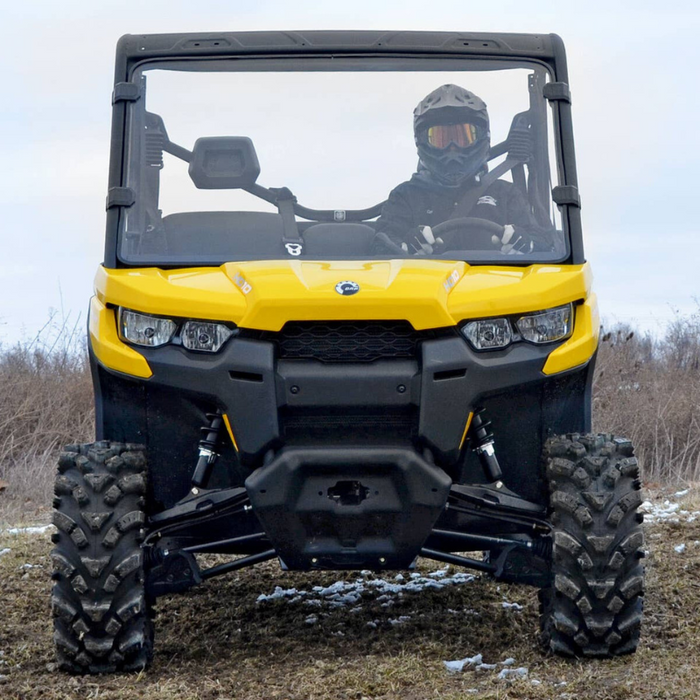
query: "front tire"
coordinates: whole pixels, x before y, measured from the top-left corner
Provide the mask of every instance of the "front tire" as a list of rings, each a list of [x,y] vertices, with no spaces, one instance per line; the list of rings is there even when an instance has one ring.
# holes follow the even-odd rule
[[[637,510],[642,501],[640,490],[639,471],[630,441],[607,435],[583,435],[574,434],[550,439],[545,446],[546,473],[549,481],[553,544],[553,584],[540,592],[542,642],[553,652],[568,656],[610,657],[635,652],[639,642],[644,585],[642,516]]]
[[[141,446],[102,441],[92,444],[66,447],[59,459],[55,488],[54,523],[59,532],[52,538],[56,545],[51,555],[54,565],[52,601],[56,653],[60,668],[75,673],[98,673],[144,669],[152,658],[153,628],[144,587],[144,569],[141,545],[145,531],[146,458]]]

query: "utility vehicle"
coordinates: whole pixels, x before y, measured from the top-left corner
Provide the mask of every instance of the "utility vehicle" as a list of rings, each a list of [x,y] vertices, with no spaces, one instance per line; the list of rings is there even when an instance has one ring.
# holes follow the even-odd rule
[[[541,637],[546,649],[562,654],[606,657],[634,651],[640,637],[643,581],[639,470],[629,440],[591,433],[591,385],[599,332],[598,310],[584,253],[565,51],[557,35],[315,31],[124,36],[117,45],[105,250],[89,312],[89,350],[94,383],[97,443],[65,447],[56,482],[53,610],[57,656],[63,669],[84,674],[146,667],[153,650],[152,606],[157,596],[189,589],[206,579],[275,558],[284,570],[411,570],[419,556],[485,572],[498,579],[541,588]],[[408,247],[377,253],[377,218],[390,191],[416,169],[411,114],[417,101],[442,83],[464,86],[488,103],[492,129],[487,171],[516,187],[538,225],[552,233],[548,249],[507,252],[491,243],[496,224],[466,214],[434,227],[435,238],[461,230],[461,248],[435,251]],[[201,552],[232,556],[208,569],[196,561]]]

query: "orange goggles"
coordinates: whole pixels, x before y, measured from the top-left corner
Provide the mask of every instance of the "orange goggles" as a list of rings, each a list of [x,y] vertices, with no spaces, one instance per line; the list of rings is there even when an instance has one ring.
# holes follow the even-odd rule
[[[439,149],[446,149],[453,143],[460,148],[467,148],[476,142],[477,135],[477,127],[469,123],[464,123],[460,124],[453,124],[437,125],[433,126],[428,129],[428,142],[430,146]]]

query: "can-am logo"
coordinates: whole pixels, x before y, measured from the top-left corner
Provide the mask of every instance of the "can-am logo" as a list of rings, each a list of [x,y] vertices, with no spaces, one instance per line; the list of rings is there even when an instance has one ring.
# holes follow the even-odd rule
[[[359,292],[360,288],[358,284],[352,281],[342,281],[337,283],[335,287],[336,292],[341,295],[348,296],[353,295]]]

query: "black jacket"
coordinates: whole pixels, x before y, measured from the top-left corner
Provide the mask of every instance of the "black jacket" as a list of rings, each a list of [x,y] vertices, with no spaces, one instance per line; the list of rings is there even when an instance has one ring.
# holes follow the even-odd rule
[[[411,251],[420,225],[433,227],[454,217],[458,204],[467,196],[467,192],[480,185],[473,178],[460,188],[443,187],[415,173],[410,181],[404,182],[392,190],[377,222],[377,232],[384,232],[396,245],[406,241]],[[544,239],[548,238],[535,223],[526,200],[511,182],[496,180],[481,194],[469,212],[460,212],[459,215],[485,219],[503,225],[510,224],[515,227],[517,235],[527,240],[535,240],[538,249],[549,248]],[[378,240],[375,244],[375,252],[391,252]]]

